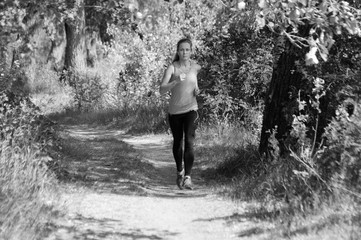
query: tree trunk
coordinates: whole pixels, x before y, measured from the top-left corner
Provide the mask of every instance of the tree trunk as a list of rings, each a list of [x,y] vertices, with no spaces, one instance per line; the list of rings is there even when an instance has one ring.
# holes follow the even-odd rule
[[[72,19],[67,19],[65,22],[66,46],[65,50],[64,69],[69,70],[76,67],[86,66],[86,58],[85,35],[84,30],[85,32],[85,19],[84,4],[84,0],[67,0],[67,2],[69,9],[76,8],[76,16]]]
[[[297,71],[296,62],[299,58],[299,53],[301,51],[291,44],[288,40],[283,38],[278,40],[275,51],[277,51],[281,54],[276,54],[276,60],[273,68],[273,72],[271,81],[265,101],[265,105],[259,150],[262,156],[266,155],[267,158],[276,158],[285,152],[287,148],[284,141],[288,136],[292,125],[293,117],[298,111],[298,106],[297,101],[298,91],[302,85],[302,74]],[[275,136],[278,141],[277,145],[271,143],[270,139],[271,133],[276,130]]]

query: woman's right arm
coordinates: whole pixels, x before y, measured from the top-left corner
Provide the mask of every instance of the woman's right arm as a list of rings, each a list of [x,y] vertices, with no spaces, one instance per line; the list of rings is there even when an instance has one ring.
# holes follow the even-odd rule
[[[170,82],[170,80],[174,71],[174,66],[172,65],[170,65],[166,70],[163,76],[160,86],[160,94],[164,94],[169,91],[176,85],[177,85],[179,81],[175,80],[174,80]]]

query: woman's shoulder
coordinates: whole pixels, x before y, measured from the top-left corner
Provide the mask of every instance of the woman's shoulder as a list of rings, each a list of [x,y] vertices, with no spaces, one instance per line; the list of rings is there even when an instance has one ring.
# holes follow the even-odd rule
[[[179,61],[174,61],[169,65],[171,66],[175,67],[173,68],[179,67]]]
[[[175,62],[173,62],[169,64],[167,68],[169,70],[173,71],[173,73],[176,67],[174,63]]]
[[[201,68],[201,65],[199,64],[198,63],[196,60],[191,60],[191,63],[194,68],[198,70],[202,69]]]

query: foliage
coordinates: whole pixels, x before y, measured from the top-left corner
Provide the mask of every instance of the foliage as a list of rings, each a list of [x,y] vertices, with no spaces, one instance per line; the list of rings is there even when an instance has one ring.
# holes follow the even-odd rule
[[[44,162],[40,159],[38,150],[27,147],[11,148],[5,145],[1,141],[0,165],[1,163],[0,174],[0,223],[1,229],[0,234],[0,238],[5,239],[39,239],[39,236],[49,220],[51,213],[51,209],[55,202],[53,194],[56,192],[57,183],[54,177],[49,172]],[[10,136],[4,136],[7,138]]]
[[[210,185],[221,195],[239,200],[247,201],[247,214],[258,219],[265,220],[273,225],[269,237],[273,239],[280,239],[289,238],[294,236],[311,238],[315,235],[324,239],[335,237],[335,231],[342,230],[339,235],[341,239],[345,236],[358,236],[359,210],[359,204],[343,191],[335,191],[331,194],[327,187],[315,174],[312,170],[316,170],[318,175],[322,175],[322,167],[319,167],[319,154],[305,164],[311,163],[312,169],[294,157],[279,158],[270,163],[261,161],[257,148],[257,141],[244,141],[255,135],[244,128],[231,128],[222,136],[223,142],[212,129],[206,129],[202,127],[199,131],[195,150],[197,157],[197,166],[202,169],[202,175]],[[296,155],[297,158],[307,156],[307,151]]]
[[[123,107],[128,108],[136,108],[141,105],[151,103],[159,102],[158,86],[157,82],[159,78],[162,61],[161,60],[162,55],[158,55],[146,49],[146,45],[139,37],[139,36],[133,33],[112,28],[112,35],[115,37],[111,47],[108,48],[107,57],[101,65],[105,64],[110,68],[112,72],[108,71],[107,75],[102,74],[105,78],[102,79],[103,83],[107,86],[108,91],[106,92],[104,104],[117,108]]]
[[[107,87],[102,84],[99,76],[90,74],[87,72],[83,73],[75,70],[64,71],[64,81],[72,87],[74,92],[74,101],[77,106],[78,110],[83,111],[87,111],[95,109],[100,106],[100,102],[106,88]]]
[[[14,66],[10,69],[6,67],[6,62],[1,59],[0,62],[0,92],[5,92],[5,91],[14,93],[15,94],[24,96],[28,94],[30,89],[27,83],[27,78],[23,70],[20,66],[19,62],[17,61],[14,62]]]
[[[200,126],[197,151],[200,160],[212,162],[215,166],[212,171],[206,172],[210,178],[222,176],[231,179],[236,189],[236,196],[258,197],[268,203],[278,203],[285,214],[294,215],[316,209],[327,197],[346,192],[357,195],[360,190],[360,118],[359,107],[360,83],[358,75],[361,68],[360,37],[347,35],[357,35],[359,30],[359,11],[341,1],[267,0],[253,1],[142,1],[137,8],[126,8],[123,1],[88,0],[85,8],[88,27],[101,26],[100,30],[107,29],[104,39],[104,57],[96,66],[92,72],[79,69],[69,72],[65,80],[72,86],[78,111],[69,111],[65,123],[71,119],[75,122],[95,123],[124,129],[131,133],[167,131],[165,106],[169,96],[159,97],[158,84],[166,67],[170,64],[174,55],[176,42],[184,36],[192,37],[195,53],[194,57],[205,69],[199,76],[200,87],[204,90],[201,95],[201,118],[211,124]],[[288,92],[293,99],[298,99],[297,104],[289,102],[283,113],[293,119],[290,137],[286,141],[290,155],[281,158],[279,154],[279,143],[276,138],[277,128],[272,131],[268,142],[272,151],[273,161],[266,163],[260,158],[255,147],[259,131],[261,113],[269,84],[277,54],[271,50],[276,46],[273,41],[279,34],[291,42],[303,61],[296,61],[297,70],[302,76],[302,80],[310,80],[299,89],[292,89]],[[15,111],[9,112],[2,125],[7,145],[12,144],[23,146],[31,144],[40,149],[49,144],[48,140],[42,138],[45,134],[37,132],[37,110],[26,108],[26,104],[20,104]],[[1,81],[24,82],[23,73],[15,68],[0,76]],[[31,157],[23,157],[32,166],[43,162]],[[213,146],[204,146],[205,138],[213,140]],[[38,85],[37,92],[47,91],[47,87]],[[69,8],[65,17],[76,17]],[[34,121],[32,127],[18,127],[27,125],[26,121]],[[16,158],[9,166],[17,165],[20,160]],[[9,24],[14,17],[6,13]],[[4,84],[3,90],[16,85]],[[38,172],[44,177],[46,172],[45,168]],[[235,2],[241,11],[234,11]],[[39,152],[35,152],[27,155],[38,156]],[[202,132],[205,128],[212,129],[206,133]],[[38,146],[38,139],[45,144]],[[244,185],[236,184],[243,181]]]
[[[265,172],[263,176],[267,181],[259,191],[260,192],[267,190],[266,194],[282,199],[287,205],[286,211],[293,215],[298,212],[302,212],[306,213],[309,209],[314,209],[318,207],[322,199],[326,199],[330,196],[336,196],[341,192],[345,192],[349,194],[358,196],[360,179],[360,123],[357,102],[351,102],[354,112],[347,111],[347,104],[341,105],[338,110],[334,119],[329,123],[323,136],[325,141],[318,147],[315,141],[318,127],[318,120],[314,121],[315,125],[313,128],[315,134],[309,134],[307,125],[310,120],[309,116],[305,110],[306,102],[299,99],[299,115],[295,115],[292,127],[291,136],[298,140],[295,142],[289,142],[291,154],[285,159],[280,157],[276,158],[269,164],[265,165]],[[313,97],[311,100],[311,106],[321,115],[320,102],[321,98],[325,96],[324,82],[321,78],[314,79]],[[276,140],[271,137],[269,141]]]
[[[223,79],[216,81],[216,82],[212,89],[214,92],[213,94],[205,92],[201,95],[204,99],[203,105],[208,107],[205,109],[209,111],[202,110],[203,115],[202,117],[203,121],[221,126],[221,125],[225,125],[226,128],[230,121],[231,122],[235,121],[234,117],[238,115],[236,113],[239,109],[239,105],[236,99],[229,95],[229,92],[232,86],[228,84]],[[204,119],[209,116],[208,122]]]
[[[94,30],[99,33],[100,39],[104,42],[110,42],[111,36],[107,31],[110,25],[114,24],[121,25],[125,27],[127,24],[131,24],[131,12],[124,2],[125,1],[118,1],[110,0],[112,1],[96,0],[85,0],[85,17],[86,25],[89,29]]]
[[[33,33],[34,27],[38,22],[34,22],[34,18],[38,17],[46,22],[45,16],[49,17],[46,25],[45,23],[45,28],[49,30],[49,33],[53,38],[55,33],[52,28],[56,23],[61,22],[64,15],[65,9],[64,1],[38,1],[34,0],[12,1],[5,0],[7,1],[1,1],[0,6],[0,39],[1,37],[0,46],[0,52],[4,62],[7,62],[9,57],[9,50],[13,50],[16,54],[16,60],[24,60],[27,54],[31,52],[34,46],[29,41],[29,36]]]
[[[344,1],[305,1],[301,0],[289,1],[272,1],[260,0],[257,6],[251,3],[249,8],[244,5],[237,5],[244,12],[254,12],[257,24],[257,28],[262,29],[266,28],[272,31],[275,35],[279,35],[280,43],[279,47],[280,53],[275,60],[274,71],[270,88],[270,93],[267,99],[265,108],[263,125],[260,144],[260,151],[266,153],[268,135],[266,131],[278,125],[279,129],[279,133],[277,137],[281,141],[282,152],[284,152],[283,145],[283,137],[289,135],[290,125],[295,103],[294,93],[301,89],[305,95],[310,95],[310,87],[306,80],[310,80],[321,74],[310,76],[309,69],[303,72],[305,66],[311,66],[319,64],[319,58],[326,62],[329,57],[329,52],[335,41],[334,35],[360,35],[360,12]],[[324,116],[322,130],[326,123],[328,116]],[[329,112],[322,112],[326,115]]]
[[[357,149],[347,148],[343,147],[349,138],[353,144],[357,146],[358,120],[350,121],[349,119],[357,116],[357,106],[360,90],[359,74],[361,67],[360,62],[359,37],[351,37],[339,36],[330,52],[330,60],[309,72],[309,74],[322,74],[323,79],[315,78],[314,86],[312,90],[314,97],[305,98],[304,101],[299,101],[301,115],[295,118],[292,133],[298,137],[297,143],[289,143],[291,148],[297,153],[298,158],[306,162],[312,161],[312,166],[315,166],[315,172],[330,185],[334,187],[334,179],[341,188],[353,188],[357,184],[359,173],[357,173],[359,166],[357,161],[349,161],[342,156],[347,155],[354,156],[350,158],[357,158]],[[350,173],[350,169],[354,169],[355,173]],[[346,175],[339,179],[342,174]],[[350,58],[345,59],[348,56],[353,56]],[[306,129],[313,129],[312,131]],[[338,137],[340,141],[336,140]]]
[[[314,101],[312,92],[315,87],[308,86],[301,91],[301,94],[307,106],[304,111],[309,115],[309,119],[306,125],[310,130],[314,126],[318,125],[318,128],[316,132],[312,130],[308,132],[309,137],[314,138],[310,135],[316,134],[317,141],[319,144],[322,140],[322,134],[325,128],[335,115],[337,108],[347,99],[357,100],[361,88],[358,73],[361,68],[361,54],[359,46],[361,38],[355,36],[351,37],[343,36],[339,36],[335,38],[335,42],[329,53],[329,59],[327,62],[323,62],[314,67],[299,67],[307,80],[307,82],[311,83],[313,79],[318,79],[313,76],[319,76],[323,82],[325,94],[320,100],[319,105],[319,110],[312,108],[312,102]]]
[[[334,0],[326,1],[309,1],[303,0],[281,1],[275,1],[261,0],[258,2],[259,10],[257,16],[258,27],[262,27],[266,26],[277,33],[286,36],[290,42],[300,48],[305,47],[309,47],[309,52],[305,56],[307,66],[319,63],[316,53],[316,51],[325,62],[328,58],[329,49],[334,43],[333,34],[342,34],[342,29],[349,34],[361,35],[360,24],[360,19],[361,15],[359,11],[351,6],[345,1],[338,1]],[[306,34],[300,30],[303,25],[312,26]]]
[[[312,107],[320,116],[322,99],[325,98],[325,81],[316,77],[313,82],[313,94],[307,98],[307,102],[299,95],[298,104],[298,114],[294,116],[291,134],[293,140],[288,142],[291,155],[282,157],[278,154],[279,144],[276,138],[277,128],[270,133],[269,143],[273,152],[273,161],[265,163],[251,146],[242,146],[235,151],[227,149],[227,153],[217,148],[216,152],[220,152],[223,158],[219,163],[214,172],[206,172],[214,178],[226,176],[232,180],[230,190],[220,189],[223,193],[236,198],[254,198],[261,201],[264,208],[271,209],[273,218],[279,216],[286,225],[286,231],[290,230],[290,224],[296,220],[297,216],[307,216],[311,213],[317,213],[326,203],[337,204],[342,204],[349,196],[359,198],[360,170],[360,126],[359,103],[349,98],[346,102],[339,106],[336,117],[330,122],[323,137],[324,141],[322,145],[317,145],[315,141],[315,134],[309,134],[310,128],[305,126],[313,122],[313,132],[317,132],[317,122],[310,118],[309,114]],[[219,156],[211,151],[210,155],[215,155],[216,160]],[[350,204],[354,200],[348,200]]]
[[[336,116],[326,129],[325,134],[324,134],[328,147],[324,149],[324,153],[320,163],[323,175],[327,176],[330,179],[332,176],[337,185],[346,188],[350,188],[359,192],[361,191],[360,187],[361,179],[361,139],[360,102],[355,102],[351,100],[347,100],[343,105],[340,105],[336,113]],[[349,110],[350,106],[354,109],[351,114]]]
[[[1,227],[0,236],[5,239],[37,239],[48,219],[53,202],[50,198],[56,187],[56,182],[54,177],[49,170],[50,166],[54,171],[57,161],[47,155],[53,151],[57,141],[54,137],[55,130],[53,124],[40,114],[39,110],[31,104],[27,98],[7,92],[2,92],[0,98],[0,123],[0,190],[0,223]]]
[[[273,44],[265,32],[256,34],[251,24],[254,16],[246,16],[238,15],[234,16],[234,12],[226,7],[218,12],[214,28],[206,33],[203,38],[205,49],[199,53],[204,70],[201,74],[200,81],[201,88],[205,89],[204,94],[202,95],[205,108],[204,114],[212,119],[218,119],[218,121],[243,121],[245,125],[254,126],[253,121],[248,122],[251,108],[259,107],[263,103],[263,99],[271,76],[272,64],[272,58],[271,51]]]
[[[109,33],[113,39],[106,47],[107,56],[104,60],[113,72],[111,76],[102,80],[107,83],[108,89],[105,99],[109,104],[117,107],[121,107],[137,109],[140,106],[148,105],[152,107],[155,104],[163,109],[164,101],[168,97],[162,98],[159,94],[159,82],[163,75],[166,66],[170,64],[174,55],[177,41],[186,36],[190,37],[194,44],[194,48],[198,49],[202,47],[200,38],[203,32],[210,28],[212,23],[207,20],[212,19],[214,3],[207,4],[196,2],[191,2],[180,4],[173,2],[167,2],[163,1],[158,4],[158,9],[148,10],[144,9],[143,17],[136,20],[136,32],[131,25],[126,27],[113,24],[109,29]],[[187,17],[183,12],[187,11]],[[144,8],[149,5],[145,4]],[[159,14],[155,13],[159,10]]]
[[[293,128],[290,135],[297,139],[297,143],[289,147],[297,150],[293,151],[291,148],[291,153],[289,159],[277,159],[275,165],[279,176],[272,180],[270,186],[271,189],[277,186],[276,188],[278,192],[275,196],[279,193],[288,204],[287,211],[291,211],[293,214],[297,212],[302,212],[306,213],[308,209],[318,209],[320,202],[320,198],[324,198],[329,195],[332,190],[328,182],[324,178],[320,171],[322,168],[318,161],[321,156],[322,150],[318,149],[315,149],[316,142],[308,138],[306,124],[308,120],[308,115],[301,114],[294,117]],[[318,101],[321,94],[322,88],[321,91],[316,93],[316,101]],[[300,113],[304,104],[300,101]],[[315,108],[319,109],[319,103],[316,103]],[[315,131],[317,131],[317,126],[316,124]]]

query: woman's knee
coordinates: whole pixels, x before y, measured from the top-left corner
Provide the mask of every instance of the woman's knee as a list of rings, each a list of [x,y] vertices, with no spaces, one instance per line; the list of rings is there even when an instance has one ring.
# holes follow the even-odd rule
[[[178,147],[182,145],[182,138],[174,138],[173,141],[173,147]]]
[[[189,149],[193,150],[194,144],[194,137],[189,137],[185,139],[185,149]]]

